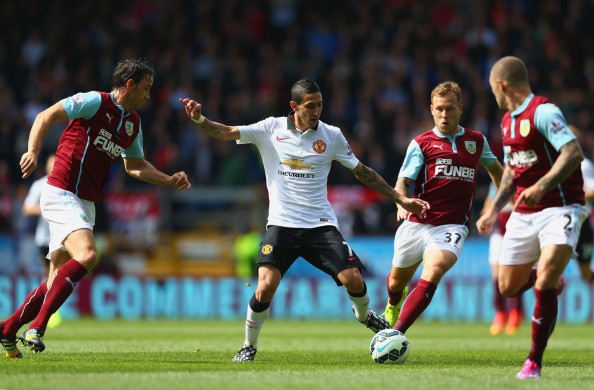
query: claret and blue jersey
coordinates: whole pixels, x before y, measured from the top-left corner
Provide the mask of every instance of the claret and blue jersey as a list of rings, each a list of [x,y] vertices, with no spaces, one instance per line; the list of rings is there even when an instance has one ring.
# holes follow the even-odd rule
[[[482,133],[460,127],[459,131],[452,136],[444,135],[434,128],[414,138],[409,145],[405,159],[399,174],[399,178],[405,177],[415,180],[414,196],[427,201],[431,206],[426,218],[422,219],[415,215],[409,213],[408,219],[412,221],[434,225],[457,224],[469,225],[472,205],[475,191],[477,171],[479,163],[488,167],[497,160]]]
[[[113,94],[93,91],[85,93],[79,93],[61,100],[70,120],[59,141],[54,168],[48,179],[50,185],[70,191],[82,199],[95,202],[99,200],[105,183],[112,165],[117,157],[144,158],[140,117],[135,111],[126,111],[113,100]]]
[[[547,98],[530,94],[521,106],[512,112],[507,112],[502,119],[501,126],[505,156],[505,162],[515,171],[514,182],[516,189],[516,200],[522,191],[535,183],[550,170],[557,158],[562,147],[576,138],[568,127],[566,120],[558,107],[550,102]],[[581,171],[577,168],[568,178],[551,190],[546,193],[537,205],[530,207],[523,204],[516,207],[515,212],[526,213],[537,212],[549,207],[559,207],[574,204],[584,204],[583,180]]]

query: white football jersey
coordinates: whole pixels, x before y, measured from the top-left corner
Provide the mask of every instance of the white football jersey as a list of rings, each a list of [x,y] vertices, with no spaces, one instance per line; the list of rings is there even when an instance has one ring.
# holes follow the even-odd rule
[[[49,225],[45,218],[39,214],[36,229],[34,242],[39,247],[48,246],[50,240],[50,236]],[[24,201],[24,205],[31,207],[37,205],[39,205],[41,196],[42,187],[47,181],[48,175],[34,181]]]
[[[585,158],[582,160],[581,167],[584,183],[584,191],[590,191],[594,190],[594,164],[589,158]],[[594,205],[586,199],[586,207],[589,213],[591,212]]]
[[[266,176],[266,182],[269,195],[269,206],[268,225],[298,228],[311,228],[328,225],[338,226],[337,218],[328,200],[327,193],[327,180],[333,159],[350,169],[355,168],[360,161],[354,155],[340,129],[319,121],[316,129],[309,129],[303,133],[296,129],[289,116],[286,117],[270,117],[251,125],[239,126],[240,134],[239,144],[251,143],[257,146],[262,158]]]

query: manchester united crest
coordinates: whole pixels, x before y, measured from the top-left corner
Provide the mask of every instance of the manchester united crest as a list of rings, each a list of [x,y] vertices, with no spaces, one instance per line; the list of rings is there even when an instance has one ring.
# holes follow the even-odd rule
[[[314,151],[319,154],[321,154],[325,152],[327,147],[326,143],[322,140],[318,140],[314,141],[312,146]]]
[[[271,253],[273,249],[273,247],[271,245],[267,244],[263,246],[261,250],[262,254],[267,255]]]

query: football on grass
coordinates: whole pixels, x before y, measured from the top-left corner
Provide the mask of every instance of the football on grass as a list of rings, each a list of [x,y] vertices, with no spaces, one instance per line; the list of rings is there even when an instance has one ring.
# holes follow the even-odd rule
[[[407,358],[410,350],[409,342],[403,333],[394,329],[385,329],[378,332],[372,339],[370,345],[370,351],[372,359],[377,363],[382,364],[403,364]]]

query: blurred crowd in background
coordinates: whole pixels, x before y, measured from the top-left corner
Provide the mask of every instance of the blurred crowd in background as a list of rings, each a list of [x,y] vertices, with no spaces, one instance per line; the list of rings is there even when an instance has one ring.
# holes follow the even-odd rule
[[[441,0],[338,0],[154,0],[81,2],[66,0],[32,0],[24,4],[9,0],[0,3],[0,233],[15,232],[21,202],[33,178],[22,181],[18,162],[26,147],[29,130],[36,114],[58,100],[81,91],[111,90],[111,73],[119,58],[146,57],[156,66],[157,73],[150,102],[141,110],[146,158],[163,171],[186,170],[195,189],[211,186],[237,186],[264,185],[264,176],[257,152],[249,147],[215,141],[202,134],[186,116],[177,98],[189,96],[201,102],[207,118],[229,124],[249,124],[269,116],[283,116],[289,112],[290,88],[297,79],[312,78],[322,87],[324,102],[323,121],[340,127],[358,158],[394,184],[408,144],[414,136],[433,127],[429,109],[429,93],[437,83],[453,79],[463,87],[464,109],[461,124],[484,132],[497,156],[501,156],[499,120],[501,116],[487,82],[491,65],[503,55],[517,55],[527,63],[534,93],[550,97],[563,111],[568,121],[583,130],[583,148],[587,155],[594,149],[594,114],[594,42],[590,33],[594,20],[594,2],[586,0]],[[361,233],[394,233],[393,205],[388,204],[368,213]],[[330,185],[356,185],[356,179],[343,168],[337,166],[330,178]],[[109,189],[142,185],[126,180],[124,170],[116,166]],[[55,150],[62,128],[56,128],[46,139],[40,161]],[[487,190],[488,177],[483,170],[476,198],[476,218]]]

